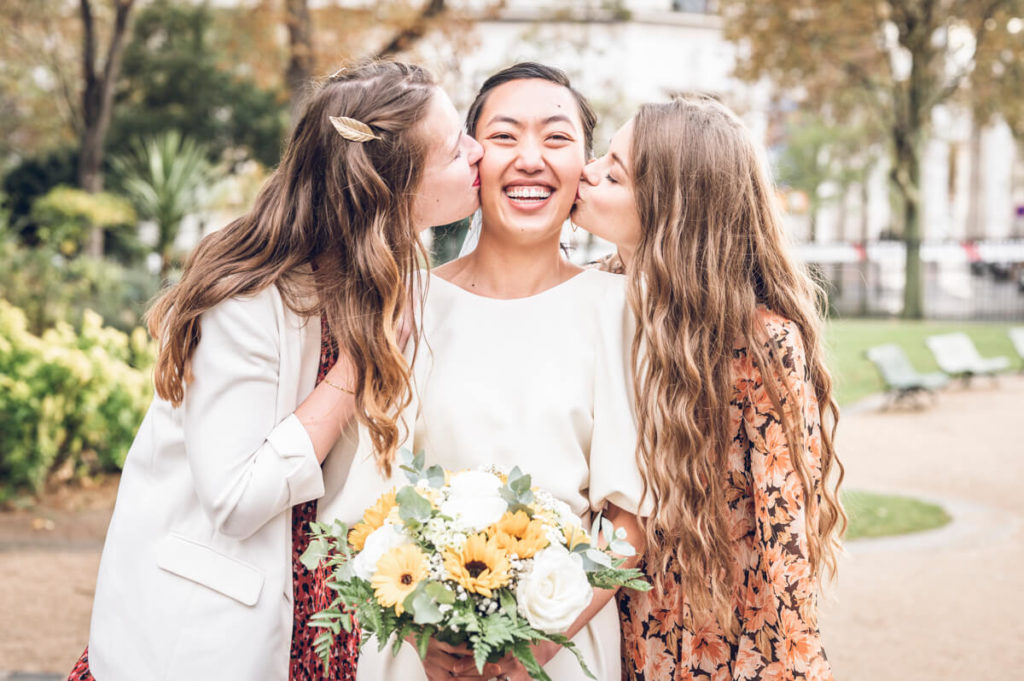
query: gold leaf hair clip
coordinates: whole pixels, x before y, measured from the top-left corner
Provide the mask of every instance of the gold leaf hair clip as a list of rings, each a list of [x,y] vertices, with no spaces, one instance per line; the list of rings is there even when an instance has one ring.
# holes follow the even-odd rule
[[[341,136],[347,140],[360,143],[364,143],[368,141],[382,139],[376,135],[368,125],[359,120],[347,117],[328,116],[330,121]]]

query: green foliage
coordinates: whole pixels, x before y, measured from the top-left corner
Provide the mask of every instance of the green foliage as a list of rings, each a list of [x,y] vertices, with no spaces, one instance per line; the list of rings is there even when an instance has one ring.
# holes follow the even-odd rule
[[[66,186],[57,186],[34,202],[30,217],[37,226],[36,237],[40,245],[49,247],[70,258],[82,252],[94,227],[103,228],[109,248],[126,255],[136,254],[140,251],[136,237],[136,214],[131,204],[123,198],[106,192],[92,193]]]
[[[157,252],[161,258],[161,278],[165,279],[172,260],[172,249],[183,219],[200,208],[202,200],[202,189],[213,178],[205,147],[173,130],[168,130],[146,140],[134,140],[128,154],[110,159],[112,166],[119,177],[121,186],[142,216],[155,222],[158,229]]]
[[[276,92],[265,90],[243,75],[242,66],[233,73],[220,67],[221,49],[214,33],[214,17],[207,4],[174,3],[167,0],[158,0],[140,9],[135,21],[132,39],[125,48],[121,82],[115,114],[108,137],[108,149],[123,149],[132,140],[170,130],[188,130],[191,137],[204,147],[215,162],[227,151],[238,151],[269,166],[278,163],[285,130],[286,110],[284,98]]]
[[[127,332],[138,326],[149,301],[159,292],[158,278],[142,268],[130,268],[104,260],[97,260],[84,256],[68,259],[48,248],[28,248],[16,245],[12,240],[0,241],[0,296],[23,310],[27,318],[29,332],[38,335],[61,320],[80,325],[85,309],[92,309],[103,318],[105,324]]]
[[[25,313],[0,298],[0,410],[5,416],[0,422],[0,504],[19,494],[36,492],[52,473],[59,468],[73,476],[120,469],[152,394],[149,372],[155,357],[155,347],[141,328],[129,335],[103,326],[99,315],[86,311],[78,334],[69,324],[59,323],[39,336],[29,333]]]
[[[9,212],[3,224],[19,236],[22,241],[31,245],[35,244],[36,225],[30,218],[31,209],[35,200],[59,185],[74,185],[77,180],[78,152],[71,148],[61,148],[25,158],[4,175],[2,184],[5,208]]]
[[[873,493],[855,490],[845,490],[842,495],[842,503],[849,517],[850,523],[845,538],[849,540],[868,537],[878,537],[905,534],[933,529],[946,525],[952,520],[947,512],[938,505],[903,496]]]

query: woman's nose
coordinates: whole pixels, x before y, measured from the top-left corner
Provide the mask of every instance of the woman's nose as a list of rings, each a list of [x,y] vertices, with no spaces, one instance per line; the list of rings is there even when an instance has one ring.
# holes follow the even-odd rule
[[[590,159],[583,168],[581,174],[581,180],[593,186],[599,185],[599,171],[597,159]]]
[[[526,140],[521,143],[517,149],[515,167],[519,170],[530,172],[534,172],[543,170],[545,164],[542,150],[539,144]]]
[[[483,149],[481,144],[477,140],[472,137],[467,135],[468,145],[467,157],[468,157],[470,165],[476,164],[483,156]]]

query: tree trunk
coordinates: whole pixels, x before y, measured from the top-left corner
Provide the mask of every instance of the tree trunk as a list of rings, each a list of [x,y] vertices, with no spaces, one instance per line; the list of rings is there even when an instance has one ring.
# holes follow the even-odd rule
[[[970,155],[970,174],[967,201],[968,205],[966,230],[966,240],[971,241],[977,241],[984,238],[984,225],[985,219],[982,196],[982,131],[976,120],[972,122],[972,127],[969,151]]]
[[[374,59],[383,59],[405,51],[426,34],[428,28],[432,20],[442,15],[446,10],[446,0],[428,0],[413,22],[405,28],[401,29],[374,55]]]
[[[120,73],[121,61],[129,19],[134,0],[120,0],[115,3],[115,19],[102,73],[98,72],[96,60],[96,33],[91,0],[80,0],[80,12],[83,28],[82,61],[84,80],[82,99],[82,116],[83,124],[80,141],[81,145],[78,178],[80,187],[90,193],[102,191],[104,180],[102,168],[105,138],[110,124],[115,86]],[[86,253],[98,258],[103,256],[103,232],[101,227],[92,227]]]
[[[861,227],[860,241],[864,251],[864,258],[860,263],[860,275],[861,293],[859,307],[859,316],[866,316],[869,311],[868,301],[870,291],[869,280],[871,264],[866,255],[869,237],[869,203],[870,199],[869,184],[869,173],[865,173],[864,179],[860,186],[861,208]]]
[[[311,80],[314,61],[313,34],[312,22],[307,0],[286,0],[286,21],[289,39],[290,55],[285,77],[290,97],[290,119],[293,127],[297,121]]]

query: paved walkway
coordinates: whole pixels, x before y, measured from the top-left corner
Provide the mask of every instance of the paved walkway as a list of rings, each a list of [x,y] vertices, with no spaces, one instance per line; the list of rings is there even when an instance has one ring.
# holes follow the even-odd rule
[[[839,681],[931,681],[1024,679],[1024,458],[1024,376],[1006,376],[996,386],[983,379],[966,389],[956,386],[941,394],[937,405],[921,411],[884,412],[847,410],[840,422],[839,445],[850,488],[903,492],[942,501],[957,519],[948,528],[912,536],[851,543],[840,566],[839,577],[823,605],[822,626],[825,645]]]
[[[983,380],[968,389],[955,387],[941,394],[937,405],[921,411],[874,412],[862,409],[846,409],[840,426],[839,445],[850,488],[904,492],[943,501],[958,519],[950,527],[909,537],[852,542],[841,564],[838,582],[830,588],[821,614],[824,641],[838,681],[974,681],[1024,679],[1024,457],[1024,377],[1009,376],[995,385]],[[66,673],[84,646],[104,521],[88,514],[76,521],[92,528],[71,543],[61,535],[69,519],[58,517],[49,543],[13,538],[0,521],[0,669]],[[0,670],[0,681],[41,680],[60,677],[15,675]]]

